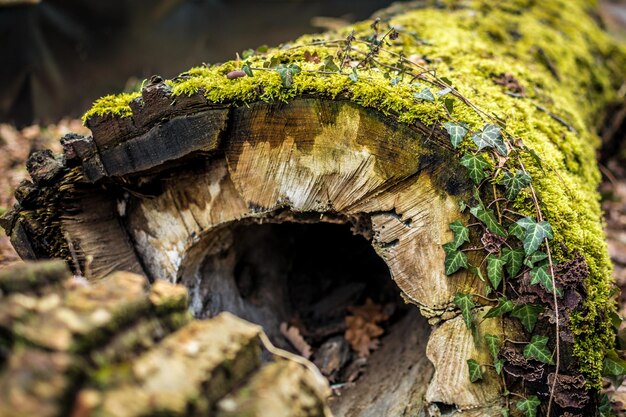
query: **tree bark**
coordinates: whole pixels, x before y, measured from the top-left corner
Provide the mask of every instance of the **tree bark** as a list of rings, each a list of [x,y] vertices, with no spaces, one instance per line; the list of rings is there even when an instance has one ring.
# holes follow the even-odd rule
[[[278,345],[290,346],[280,333],[280,324],[299,317],[317,305],[305,296],[328,281],[314,270],[322,270],[323,256],[305,273],[298,275],[297,258],[303,252],[294,241],[305,226],[344,225],[373,248],[374,257],[380,258],[409,308],[388,330],[381,349],[371,355],[368,368],[357,384],[329,402],[337,416],[410,416],[422,410],[427,415],[500,416],[504,386],[493,368],[486,368],[481,383],[472,383],[468,377],[468,359],[487,364],[492,356],[487,347],[474,341],[489,333],[514,341],[523,336],[520,325],[508,319],[483,318],[490,302],[479,303],[474,312],[478,324],[474,334],[467,328],[453,299],[457,293],[484,294],[486,282],[467,270],[446,276],[442,245],[453,238],[448,225],[459,218],[467,223],[470,216],[459,208],[462,201],[470,201],[473,186],[439,121],[401,123],[402,115],[359,103],[348,94],[331,99],[321,94],[296,94],[286,102],[255,100],[244,105],[236,99],[222,103],[207,98],[208,90],[180,96],[161,77],[153,77],[138,97],[127,103],[131,115],[93,114],[86,120],[94,137],[67,136],[64,140],[65,153],[62,158],[45,153],[34,155],[28,165],[34,184],[25,184],[18,190],[19,204],[3,224],[20,255],[27,259],[64,257],[77,272],[96,282],[116,270],[133,272],[156,284],[165,281],[184,285],[190,293],[190,308],[195,318],[208,318],[226,310],[261,325]],[[261,410],[265,406],[265,381],[279,377],[278,392],[289,396],[295,379],[302,379],[293,364],[280,362],[265,367],[247,382],[247,389],[260,399],[251,406],[242,390],[223,399],[220,416],[235,415],[237,410]],[[115,415],[114,404],[139,399],[135,416],[154,411],[145,391],[135,391],[117,380],[102,399],[103,415]],[[554,113],[535,109],[551,129],[570,132],[577,130]],[[164,407],[175,415],[183,415],[189,396],[182,390]],[[345,263],[358,264],[368,257],[353,251],[346,252]],[[563,369],[576,368],[574,357],[569,352],[561,357]],[[317,246],[330,246],[340,236],[329,232],[327,239],[315,240]],[[185,334],[164,339],[163,348],[184,342]],[[210,384],[211,372],[199,368],[198,384]],[[235,387],[215,387],[214,403]],[[308,283],[293,297],[296,274]],[[555,64],[547,60],[545,71],[560,80]],[[467,253],[472,262],[479,265],[483,256],[476,250]],[[385,291],[362,294],[392,300]],[[544,125],[523,127],[539,135]],[[491,90],[483,94],[494,98],[507,93]],[[90,401],[90,391],[79,394],[80,401]],[[324,408],[314,408],[308,415],[322,415]],[[351,289],[357,282],[336,280]],[[576,125],[590,134],[591,124]],[[380,96],[395,94],[381,87]],[[183,358],[174,363],[191,367]],[[305,388],[293,391],[304,395]]]

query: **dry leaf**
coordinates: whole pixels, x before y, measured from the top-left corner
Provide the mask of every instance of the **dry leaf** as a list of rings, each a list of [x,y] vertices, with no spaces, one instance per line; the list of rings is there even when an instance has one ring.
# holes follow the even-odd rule
[[[289,326],[284,322],[280,324],[280,330],[282,334],[299,353],[302,356],[308,360],[312,354],[311,347],[304,339],[301,335],[299,329],[294,326]]]
[[[368,357],[371,351],[376,350],[379,346],[379,342],[378,338],[384,333],[384,329],[376,323],[388,320],[389,315],[384,312],[382,306],[375,304],[372,300],[368,298],[363,306],[352,306],[347,309],[354,315],[345,317],[347,329],[344,336],[358,356],[362,358]]]
[[[320,63],[320,59],[316,51],[312,55],[309,51],[305,51],[304,54],[304,59],[308,62],[316,63],[316,64]]]

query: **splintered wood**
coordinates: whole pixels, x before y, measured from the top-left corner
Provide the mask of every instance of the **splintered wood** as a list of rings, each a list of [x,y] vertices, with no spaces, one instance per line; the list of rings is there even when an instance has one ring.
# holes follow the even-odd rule
[[[150,279],[181,283],[189,289],[192,311],[197,318],[211,317],[225,310],[262,325],[270,338],[305,351],[311,342],[313,358],[334,382],[358,381],[330,403],[337,416],[364,417],[372,415],[407,416],[419,409],[448,404],[460,415],[500,415],[493,405],[502,389],[493,369],[485,369],[486,378],[477,385],[467,379],[467,358],[487,356],[486,346],[475,347],[452,302],[456,292],[484,293],[483,282],[464,271],[447,278],[444,271],[444,252],[441,245],[453,238],[447,224],[465,216],[459,209],[459,200],[467,198],[471,185],[455,159],[443,132],[420,125],[411,127],[349,102],[299,98],[287,104],[254,103],[240,108],[204,107],[196,96],[162,113],[158,83],[151,87],[153,103],[137,109],[141,116],[133,124],[124,119],[105,119],[93,121],[94,138],[73,137],[65,142],[66,158],[82,175],[59,196],[64,212],[57,220],[80,266],[90,261],[89,273],[96,279],[110,272],[112,267],[143,273]],[[270,228],[246,233],[246,226],[289,223],[346,225],[376,252],[405,301],[414,305],[409,311],[369,333],[368,347],[361,343],[362,356],[370,355],[367,368],[345,359],[345,351],[335,337],[344,331],[333,318],[316,328],[297,328],[303,340],[294,337],[295,330],[283,329],[293,341],[288,343],[278,327],[284,322],[291,327],[300,317],[283,302],[293,296],[283,278],[290,267],[290,256],[279,257],[273,250],[290,247],[291,241]],[[35,253],[39,249],[28,240],[31,217],[16,217],[10,230],[24,253]],[[246,262],[262,266],[266,286],[258,290]],[[224,416],[244,406],[236,395],[221,405]],[[502,334],[503,327],[487,322],[491,333]],[[347,255],[345,262],[361,262],[360,255]],[[354,301],[342,306],[341,322],[347,313],[345,307],[360,305]],[[332,355],[342,364],[338,367],[329,361]],[[430,322],[413,315],[418,309]],[[139,159],[141,152],[149,152],[150,158]],[[308,309],[325,308],[312,302]],[[379,337],[386,337],[377,351]],[[394,371],[382,379],[385,369]],[[194,112],[186,116],[185,105]],[[285,372],[279,364],[274,372]],[[314,291],[304,286],[297,291]],[[328,246],[322,238],[318,246]]]

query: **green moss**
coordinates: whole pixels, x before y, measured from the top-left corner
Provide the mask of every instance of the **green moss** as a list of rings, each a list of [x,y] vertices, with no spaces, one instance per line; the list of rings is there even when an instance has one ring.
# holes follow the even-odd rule
[[[108,95],[100,98],[95,101],[91,109],[82,116],[83,123],[88,119],[94,116],[102,116],[109,115],[123,117],[129,117],[133,114],[129,105],[130,101],[142,95],[138,92],[132,93],[124,93],[116,95]]]
[[[482,109],[507,121],[507,131],[541,156],[541,166],[528,154],[522,160],[532,177],[546,216],[553,226],[556,241],[564,244],[570,253],[556,252],[560,261],[576,252],[584,254],[590,269],[584,312],[573,316],[572,324],[576,337],[575,353],[584,374],[593,386],[599,386],[603,354],[614,338],[606,312],[614,308],[609,292],[612,284],[611,269],[602,228],[601,211],[596,190],[601,176],[593,162],[599,141],[594,131],[596,119],[608,102],[616,99],[616,86],[622,83],[626,66],[625,51],[604,33],[587,11],[595,2],[582,0],[570,0],[493,2],[489,0],[461,1],[449,0],[446,8],[420,9],[396,16],[389,23],[400,29],[400,38],[385,49],[408,56],[426,58],[439,77],[447,77],[462,94]],[[304,59],[304,51],[322,58],[337,55],[337,46],[307,46],[315,38],[306,35],[287,46],[249,59],[251,67],[261,67],[272,58],[283,63],[297,63],[304,71],[294,76],[292,87],[284,89],[278,72],[255,70],[254,76],[228,80],[226,74],[242,64],[234,61],[217,66],[193,68],[169,83],[175,95],[190,95],[202,92],[210,102],[243,104],[256,101],[288,101],[297,96],[310,95],[327,98],[344,98],[393,116],[403,123],[421,122],[429,125],[448,119],[441,99],[431,104],[414,100],[413,94],[420,86],[410,85],[408,77],[393,87],[383,71],[376,68],[359,70],[359,82],[352,82],[346,74],[319,74],[320,64]],[[138,95],[123,95],[100,98],[83,118],[107,114],[130,116],[129,101]],[[368,21],[344,29],[315,36],[316,40],[330,41],[345,38],[351,29],[355,29],[357,39],[364,39],[372,33]],[[454,119],[468,123],[472,129],[480,128],[485,121],[472,109],[457,100],[452,115]],[[526,90],[525,97],[512,97],[504,88],[494,83],[494,77],[504,73],[512,74]],[[397,56],[383,52],[377,58],[383,65],[395,65]],[[531,215],[533,208],[520,202],[518,209]],[[548,111],[566,121],[566,126],[554,119]]]

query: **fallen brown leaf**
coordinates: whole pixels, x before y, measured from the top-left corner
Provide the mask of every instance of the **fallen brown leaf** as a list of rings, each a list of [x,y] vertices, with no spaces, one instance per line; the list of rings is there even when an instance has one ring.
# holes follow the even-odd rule
[[[299,353],[299,354],[307,359],[311,358],[312,352],[311,347],[304,339],[301,335],[300,331],[297,327],[293,326],[289,326],[284,322],[280,324],[280,330],[282,334]]]

